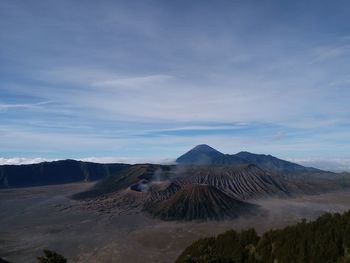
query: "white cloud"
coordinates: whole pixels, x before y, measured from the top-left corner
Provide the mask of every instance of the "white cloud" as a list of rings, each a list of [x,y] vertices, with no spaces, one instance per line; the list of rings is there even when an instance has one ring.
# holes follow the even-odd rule
[[[0,156],[0,165],[17,165],[28,164],[32,164],[39,163],[47,161],[54,161],[54,159],[40,158],[41,157],[33,158],[25,158],[21,157],[7,158],[1,158]]]
[[[350,159],[317,159],[309,158],[305,159],[295,158],[289,158],[289,162],[290,161],[300,164],[304,166],[313,167],[328,171],[341,172],[350,172]]]

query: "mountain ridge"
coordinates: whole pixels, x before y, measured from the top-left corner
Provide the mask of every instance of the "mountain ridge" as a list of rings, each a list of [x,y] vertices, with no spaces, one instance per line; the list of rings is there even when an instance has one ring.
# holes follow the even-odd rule
[[[301,173],[322,172],[322,170],[316,168],[310,167],[306,167],[295,163],[280,159],[271,155],[251,153],[247,151],[242,151],[235,154],[224,154],[209,146],[204,144],[196,146],[184,154],[177,158],[175,162],[182,165],[225,165],[233,166],[231,165],[253,164],[258,166],[270,172],[275,172],[291,173],[296,172]],[[210,153],[205,149],[211,149]],[[328,171],[323,171],[328,173]]]
[[[130,166],[127,164],[103,164],[79,161],[69,159],[63,160],[33,164],[11,165],[0,165],[0,189],[5,188],[26,187],[57,184],[61,184],[77,182],[92,181],[99,180],[110,175],[115,174]]]
[[[105,164],[79,161],[68,159],[63,160],[33,164],[9,165],[0,165],[0,189],[7,188],[36,186],[100,180],[109,176],[119,174],[125,169],[133,165],[118,163]],[[297,175],[307,175],[314,174],[321,176],[337,175],[337,174],[310,167],[306,167],[280,159],[271,155],[257,154],[244,151],[232,155],[223,153],[205,144],[200,144],[177,158],[175,166],[237,166],[253,164],[271,174],[277,174],[286,177],[293,177]],[[349,176],[346,172],[343,176]]]

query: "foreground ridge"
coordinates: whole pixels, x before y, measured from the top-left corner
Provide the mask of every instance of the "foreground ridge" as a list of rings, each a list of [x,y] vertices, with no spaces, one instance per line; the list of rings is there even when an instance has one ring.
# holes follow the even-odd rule
[[[326,214],[311,222],[304,220],[297,224],[277,230],[271,230],[259,237],[253,228],[239,233],[233,230],[228,231],[215,237],[205,238],[196,241],[183,251],[175,263],[183,263],[194,262],[198,263],[215,262],[265,263],[284,262],[298,262],[305,263],[314,262],[323,263],[334,262],[345,263],[350,262],[350,210],[342,215],[338,214]]]

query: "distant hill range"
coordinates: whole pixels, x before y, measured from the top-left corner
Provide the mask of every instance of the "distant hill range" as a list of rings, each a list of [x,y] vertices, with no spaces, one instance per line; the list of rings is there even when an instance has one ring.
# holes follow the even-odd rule
[[[350,176],[346,174],[337,174],[303,166],[276,158],[270,155],[262,155],[243,152],[234,155],[224,154],[206,145],[199,145],[177,159],[175,165],[145,164],[130,165],[126,164],[101,164],[69,160],[50,162],[28,165],[6,165],[0,166],[0,188],[22,187],[90,181],[98,181],[91,189],[74,195],[74,199],[90,199],[92,204],[102,205],[106,202],[128,210],[136,207],[153,216],[165,220],[194,220],[223,219],[258,212],[258,207],[250,202],[261,198],[270,197],[286,198],[302,194],[315,194],[350,188]]]
[[[102,164],[70,160],[60,160],[62,161],[45,162],[37,164],[19,165],[0,165],[0,188],[24,187],[77,182],[98,180],[110,175],[115,175],[131,165],[125,164]],[[256,154],[246,152],[242,152],[231,155],[222,153],[207,145],[203,144],[195,147],[175,160],[177,165],[192,166],[233,166],[253,164],[267,172],[274,173],[279,173],[284,175],[306,173],[330,173],[314,168],[306,167],[290,162],[279,159],[270,155]]]
[[[0,165],[0,188],[9,188],[20,187],[37,186],[68,183],[88,181],[95,181],[120,172],[124,169],[130,166],[127,164],[102,164],[70,160],[60,160],[62,161],[44,162],[36,164],[20,165]]]
[[[209,146],[205,144],[203,144],[195,147],[183,155],[176,159],[176,164],[187,165],[211,165],[220,166],[249,164],[253,164],[265,170],[270,172],[291,173],[310,173],[323,172],[320,170],[315,168],[307,167],[287,161],[279,159],[271,155],[257,154],[246,152],[241,152],[232,155],[228,154],[224,154]]]
[[[0,188],[24,187],[67,183],[89,181],[95,181],[113,175],[117,176],[131,165],[126,164],[103,164],[70,160],[60,160],[62,161],[45,162],[37,164],[19,165],[0,165]],[[256,154],[246,152],[242,152],[231,155],[222,153],[207,145],[203,144],[195,147],[183,155],[176,159],[176,166],[209,166],[213,167],[240,166],[255,165],[257,169],[261,169],[268,173],[273,174],[277,173],[284,176],[293,176],[297,174],[324,174],[328,175],[332,173],[313,168],[306,167],[290,162],[279,159],[270,155]]]

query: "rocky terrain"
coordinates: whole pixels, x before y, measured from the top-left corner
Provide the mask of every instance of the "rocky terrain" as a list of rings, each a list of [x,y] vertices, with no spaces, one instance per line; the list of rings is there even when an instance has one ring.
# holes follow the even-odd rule
[[[290,193],[283,183],[278,177],[273,176],[256,166],[251,164],[248,165],[230,166],[193,166],[186,169],[186,175],[178,179],[179,184],[207,184],[213,186],[238,199],[243,200],[272,196],[287,197]]]
[[[256,212],[257,206],[236,199],[213,186],[204,184],[188,184],[190,185],[185,185],[169,198],[164,201],[158,202],[148,202],[145,207],[145,209],[155,216],[165,220],[204,220],[211,219],[218,220],[228,218],[234,218]]]
[[[16,263],[35,262],[35,258],[42,253],[42,248],[51,249],[66,256],[70,262],[117,262],[152,262],[167,263],[174,262],[182,250],[193,241],[204,236],[214,235],[232,228],[238,229],[254,227],[261,232],[274,227],[284,226],[295,222],[301,218],[314,218],[327,211],[333,212],[342,211],[350,208],[348,204],[350,183],[348,175],[306,170],[302,172],[274,172],[254,164],[241,163],[233,165],[182,164],[172,165],[147,164],[127,165],[98,165],[73,161],[64,161],[32,166],[14,166],[14,168],[2,170],[2,177],[12,183],[29,173],[29,181],[39,176],[41,183],[51,183],[58,179],[61,184],[74,172],[73,180],[86,181],[103,176],[97,183],[83,183],[0,190],[0,258]],[[202,152],[200,147],[194,152],[202,157],[206,155],[208,149]],[[51,175],[49,167],[61,167]],[[71,166],[73,170],[67,171],[63,168]],[[218,155],[212,149],[210,155]]]
[[[74,195],[73,198],[81,200],[87,199],[100,204],[113,201],[116,206],[123,207],[127,205],[137,207],[153,216],[166,220],[214,220],[232,217],[237,217],[245,211],[251,212],[256,207],[242,201],[254,198],[277,196],[282,197],[288,196],[288,192],[280,182],[253,165],[234,167],[196,167],[188,166],[184,167],[164,166],[149,164],[145,165],[136,165],[131,167],[120,176],[111,176],[103,180],[87,191]]]
[[[313,219],[326,212],[340,212],[350,209],[349,200],[350,192],[335,192],[326,194],[302,196],[287,199],[275,198],[260,199],[252,202],[259,207],[259,213],[246,215],[219,221],[214,220],[206,221],[165,221],[141,212],[142,208],[129,206],[126,202],[133,198],[142,202],[142,196],[148,194],[127,189],[99,197],[97,201],[93,199],[81,201],[77,201],[70,198],[73,194],[89,189],[93,183],[71,184],[0,190],[0,257],[10,262],[17,263],[35,263],[37,256],[42,255],[42,249],[51,249],[65,256],[69,262],[76,263],[96,262],[101,263],[119,262],[142,263],[146,262],[159,263],[173,263],[183,250],[194,241],[205,236],[212,236],[231,229],[239,230],[253,227],[260,233],[292,224],[304,218]]]
[[[73,195],[74,200],[88,200],[90,207],[99,207],[106,212],[112,207],[122,208],[129,211],[135,208],[152,216],[165,220],[217,220],[231,217],[233,218],[259,210],[257,206],[251,206],[248,202],[265,198],[288,198],[308,194],[317,194],[350,188],[350,177],[345,174],[336,174],[305,167],[284,161],[271,156],[242,153],[232,156],[223,154],[206,145],[199,145],[176,160],[182,164],[172,165],[144,164],[132,165],[118,173],[108,176],[100,181],[89,190]],[[239,161],[225,164],[214,161],[221,158]],[[203,164],[203,160],[208,161],[212,164]],[[270,167],[263,169],[254,162],[264,167]]]

